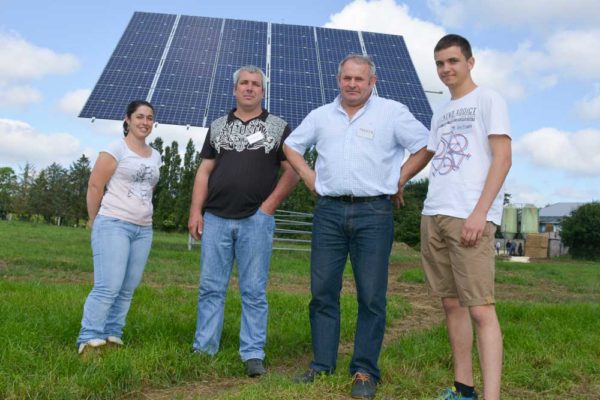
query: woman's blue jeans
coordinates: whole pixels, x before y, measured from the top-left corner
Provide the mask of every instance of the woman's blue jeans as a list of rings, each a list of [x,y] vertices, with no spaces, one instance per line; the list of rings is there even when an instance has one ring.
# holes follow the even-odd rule
[[[152,226],[141,226],[118,219],[101,215],[97,215],[92,228],[91,242],[93,254],[94,272],[94,286],[86,300],[84,307],[80,333],[77,341],[78,345],[91,339],[104,339],[110,336],[121,337],[127,314],[132,300],[133,292],[140,283],[143,272],[151,247],[153,233]]]

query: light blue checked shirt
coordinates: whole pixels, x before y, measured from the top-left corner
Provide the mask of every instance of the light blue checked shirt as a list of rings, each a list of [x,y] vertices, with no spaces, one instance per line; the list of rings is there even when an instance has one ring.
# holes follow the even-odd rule
[[[371,95],[365,105],[350,120],[340,103],[339,95],[333,102],[313,110],[291,134],[284,143],[298,153],[302,154],[314,145],[318,154],[315,167],[316,175],[316,192],[323,196],[341,196],[345,195],[364,196],[392,195],[396,193],[401,168],[406,148],[411,154],[416,152],[427,145],[429,132],[422,123],[415,119],[406,106],[395,101]]]

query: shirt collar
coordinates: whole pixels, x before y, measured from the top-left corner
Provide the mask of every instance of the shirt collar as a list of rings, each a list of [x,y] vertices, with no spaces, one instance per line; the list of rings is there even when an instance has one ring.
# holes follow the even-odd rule
[[[363,106],[359,109],[355,115],[359,115],[363,113],[364,111],[365,110],[369,108],[374,101],[373,98],[376,97],[374,93],[371,93],[371,94]],[[345,110],[343,108],[341,104],[341,96],[338,94],[334,100],[334,103],[336,107],[336,109],[345,114],[347,114]]]

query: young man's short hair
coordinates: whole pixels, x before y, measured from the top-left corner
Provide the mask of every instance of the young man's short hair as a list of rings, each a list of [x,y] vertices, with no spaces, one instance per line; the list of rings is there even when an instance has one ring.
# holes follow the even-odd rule
[[[468,60],[472,57],[472,53],[471,46],[468,40],[460,35],[454,34],[448,34],[439,40],[434,49],[434,53],[448,48],[454,46],[458,46],[461,50],[462,54],[464,55],[466,60]]]

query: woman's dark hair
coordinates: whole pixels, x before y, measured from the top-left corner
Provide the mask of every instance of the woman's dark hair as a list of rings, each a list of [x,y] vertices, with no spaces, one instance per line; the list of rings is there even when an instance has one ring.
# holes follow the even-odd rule
[[[143,100],[134,100],[128,104],[126,111],[126,115],[129,119],[137,109],[141,106],[146,106],[150,108],[153,112],[154,114],[154,108],[150,102]],[[123,121],[123,130],[124,136],[127,136],[129,128],[128,125],[127,121]]]

